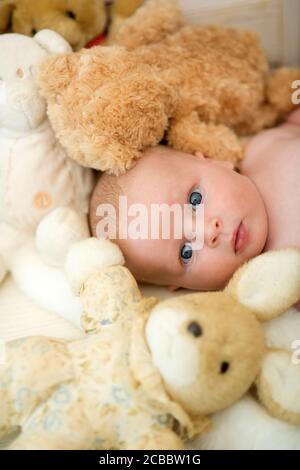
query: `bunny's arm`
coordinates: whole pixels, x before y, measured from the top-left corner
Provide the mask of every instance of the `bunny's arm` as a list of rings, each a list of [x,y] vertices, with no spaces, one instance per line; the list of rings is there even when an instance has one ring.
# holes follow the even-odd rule
[[[86,332],[95,332],[104,325],[108,325],[115,323],[133,315],[141,309],[142,296],[135,280],[127,268],[120,266],[110,266],[99,272],[96,272],[90,276],[83,286],[81,292],[81,299],[83,308],[82,321],[82,325]]]
[[[127,314],[131,315],[133,310],[137,309],[140,310],[142,301],[143,309],[149,307],[149,299],[143,299],[135,280],[127,268],[123,267],[124,261],[123,255],[117,245],[108,240],[91,238],[74,244],[70,249],[66,258],[65,269],[69,280],[73,289],[81,298],[83,309],[82,322],[84,329],[88,332],[95,332],[105,324],[110,324],[120,319],[125,318]]]

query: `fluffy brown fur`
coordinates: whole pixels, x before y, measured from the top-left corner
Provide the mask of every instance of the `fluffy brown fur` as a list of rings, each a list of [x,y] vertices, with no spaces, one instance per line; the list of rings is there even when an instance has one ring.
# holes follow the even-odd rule
[[[91,50],[48,58],[40,70],[39,81],[42,92],[48,102],[49,117],[60,141],[71,157],[86,166],[118,174],[129,168],[147,146],[154,146],[166,135],[168,141],[173,147],[188,152],[202,151],[205,155],[236,162],[242,157],[242,146],[237,136],[251,133],[275,124],[291,107],[291,99],[288,91],[292,80],[300,76],[300,70],[277,71],[271,77],[265,55],[257,38],[254,34],[220,26],[197,27],[183,24],[183,20],[174,0],[161,1],[149,0],[133,16],[123,23],[115,39],[120,45],[95,48]]]

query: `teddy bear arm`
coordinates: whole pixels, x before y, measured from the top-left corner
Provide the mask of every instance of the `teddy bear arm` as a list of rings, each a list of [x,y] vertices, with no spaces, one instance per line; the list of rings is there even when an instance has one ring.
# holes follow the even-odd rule
[[[243,149],[242,144],[234,132],[223,125],[206,124],[200,120],[196,112],[192,112],[191,114],[175,121],[171,127],[168,134],[168,140],[170,145],[175,148],[182,151],[193,154],[197,151],[201,151],[206,156],[222,160],[229,161],[235,164],[243,157]]]
[[[134,49],[142,46],[160,42],[169,35],[177,31],[184,23],[184,19],[177,3],[173,0],[165,0],[162,2],[159,0],[149,0],[136,11],[134,15],[128,18],[123,21],[117,20],[112,25],[108,43],[122,45],[130,49]],[[142,3],[140,0],[138,3]]]
[[[269,350],[263,360],[261,370],[256,381],[257,392],[261,401],[270,414],[278,419],[289,422],[291,424],[300,426],[300,369],[299,360],[294,353],[284,350],[277,350]]]

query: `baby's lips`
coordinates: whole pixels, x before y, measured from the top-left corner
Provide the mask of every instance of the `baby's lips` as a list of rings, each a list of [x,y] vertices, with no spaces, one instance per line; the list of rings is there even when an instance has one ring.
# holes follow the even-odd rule
[[[249,236],[248,237],[248,232],[243,222],[241,222],[236,230],[234,231],[232,239],[232,243],[234,251],[237,254],[241,253],[245,248],[248,242]]]

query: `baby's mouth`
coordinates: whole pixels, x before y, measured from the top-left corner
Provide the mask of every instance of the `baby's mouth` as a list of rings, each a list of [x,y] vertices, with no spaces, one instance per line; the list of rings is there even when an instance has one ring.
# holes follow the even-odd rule
[[[244,221],[241,221],[238,227],[234,230],[232,238],[232,243],[233,249],[235,254],[240,254],[245,248],[248,242],[248,232],[243,222]]]

